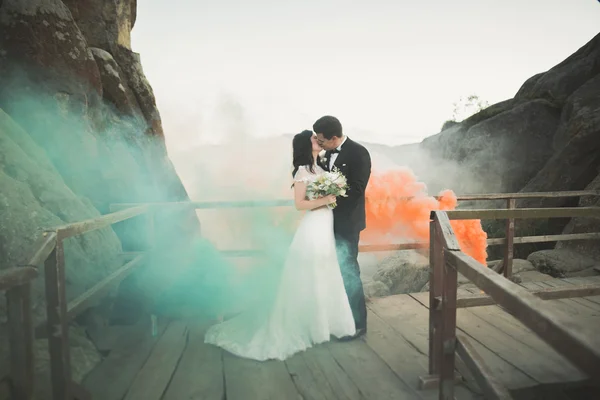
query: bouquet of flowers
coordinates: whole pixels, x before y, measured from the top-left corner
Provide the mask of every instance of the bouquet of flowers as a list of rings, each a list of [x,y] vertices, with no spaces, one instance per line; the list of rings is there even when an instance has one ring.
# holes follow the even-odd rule
[[[327,172],[321,175],[314,181],[307,186],[306,192],[308,200],[313,200],[330,195],[345,197],[347,197],[346,191],[347,193],[348,186],[346,177],[335,167],[332,172]],[[336,207],[337,203],[333,203],[328,206],[332,209]]]

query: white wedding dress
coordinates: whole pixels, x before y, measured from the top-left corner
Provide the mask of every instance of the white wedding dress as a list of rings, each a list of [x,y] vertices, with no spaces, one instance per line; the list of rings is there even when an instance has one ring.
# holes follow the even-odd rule
[[[336,253],[333,229],[333,213],[328,207],[306,212],[299,225],[288,252],[274,304],[264,309],[245,311],[231,319],[210,327],[205,336],[205,342],[218,346],[238,356],[262,361],[272,359],[283,360],[316,344],[330,341],[330,336],[341,337],[355,335],[355,324],[344,286]],[[317,166],[315,170],[316,174],[312,174],[307,167],[301,167],[293,178],[297,182],[310,182],[325,171]]]

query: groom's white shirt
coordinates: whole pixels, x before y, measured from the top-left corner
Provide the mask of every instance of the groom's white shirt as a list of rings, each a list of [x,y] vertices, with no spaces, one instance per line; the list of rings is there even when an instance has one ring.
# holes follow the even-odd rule
[[[329,170],[332,170],[334,164],[339,154],[340,153],[332,153],[329,162]],[[339,152],[340,151],[347,138],[347,136],[344,136],[342,143],[336,148]]]

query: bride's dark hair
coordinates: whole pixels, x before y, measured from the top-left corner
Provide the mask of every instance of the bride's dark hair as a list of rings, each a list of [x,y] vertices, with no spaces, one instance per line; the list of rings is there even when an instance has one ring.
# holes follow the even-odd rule
[[[294,177],[300,166],[307,166],[311,173],[315,173],[314,168],[315,161],[313,156],[312,141],[313,132],[309,130],[304,130],[304,131],[295,135],[292,142],[293,152],[293,170],[292,175]]]

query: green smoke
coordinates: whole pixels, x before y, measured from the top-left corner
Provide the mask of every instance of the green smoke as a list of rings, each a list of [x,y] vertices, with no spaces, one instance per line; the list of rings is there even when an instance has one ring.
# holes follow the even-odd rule
[[[0,158],[1,171],[10,176],[4,183],[3,231],[11,227],[10,236],[20,238],[19,251],[16,245],[2,252],[9,255],[5,266],[22,264],[31,250],[30,246],[41,231],[110,213],[110,204],[124,203],[180,202],[187,199],[170,161],[166,160],[162,138],[146,136],[147,125],[139,118],[122,115],[100,98],[90,95],[84,100],[81,96],[46,90],[20,75],[13,77],[10,91],[0,91],[0,106],[7,114],[11,128],[1,128],[2,139],[11,140],[13,156]],[[65,243],[68,300],[72,300],[123,264],[122,251],[148,251],[148,262],[121,285],[113,316],[118,323],[125,307],[134,313],[136,301],[149,303],[154,312],[166,314],[195,313],[209,316],[226,315],[255,307],[267,307],[274,295],[292,236],[291,225],[299,214],[291,209],[282,222],[276,223],[271,208],[248,208],[242,212],[232,211],[238,219],[223,221],[243,230],[245,236],[253,238],[252,244],[263,252],[253,259],[243,258],[245,266],[240,266],[240,259],[225,256],[200,234],[194,210],[167,206],[157,209],[153,219],[153,233],[146,217],[139,216],[103,229],[68,239]],[[251,186],[223,189],[219,180],[200,176],[194,179],[193,193],[227,193],[225,200],[250,197],[261,198],[261,192]],[[26,200],[11,187],[16,180],[28,192]],[[37,298],[39,307],[43,292],[40,284]],[[200,148],[196,157],[205,157],[204,150]],[[43,306],[39,308],[40,317],[44,314]]]

